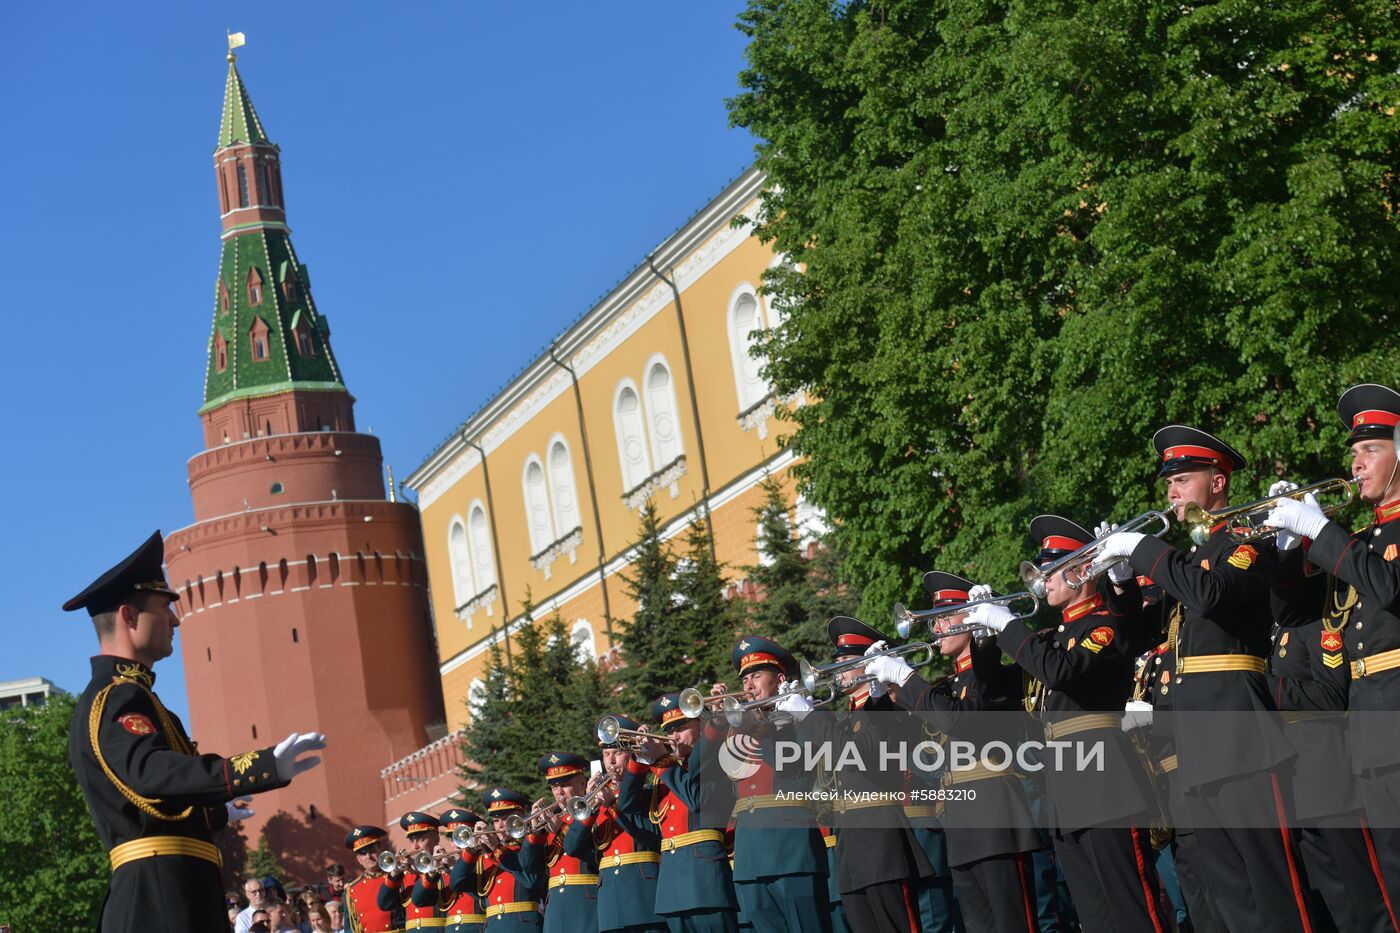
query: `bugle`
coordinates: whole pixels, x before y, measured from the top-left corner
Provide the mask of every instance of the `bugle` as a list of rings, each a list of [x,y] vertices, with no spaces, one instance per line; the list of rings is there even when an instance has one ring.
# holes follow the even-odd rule
[[[1282,499],[1302,500],[1305,495],[1342,497],[1340,502],[1318,503],[1324,514],[1330,516],[1344,509],[1354,501],[1357,495],[1358,486],[1354,481],[1340,478],[1332,478],[1282,494],[1263,498],[1245,504],[1211,512],[1194,503],[1188,504],[1183,512],[1182,523],[1188,528],[1191,540],[1199,546],[1208,541],[1212,529],[1221,522],[1225,522],[1225,533],[1236,543],[1256,542],[1271,539],[1280,530],[1264,524],[1264,520]]]
[[[1020,576],[1029,591],[1040,597],[1044,598],[1048,581],[1054,574],[1063,571],[1065,584],[1076,590],[1105,571],[1108,565],[1095,563],[1103,549],[1103,543],[1110,534],[1124,532],[1148,533],[1159,538],[1171,528],[1169,512],[1158,510],[1150,510],[1139,515],[1109,532],[1044,565],[1038,565],[1031,561],[1023,561],[1020,567]],[[1155,523],[1161,526],[1149,532],[1150,526]]]
[[[867,674],[862,674],[844,686],[840,684],[839,675],[844,672],[858,668],[878,657],[904,657],[908,655],[924,654],[923,660],[916,660],[910,657],[904,658],[913,667],[919,667],[929,663],[937,652],[934,642],[913,642],[892,647],[871,655],[862,655],[821,666],[814,666],[804,659],[800,662],[800,677],[805,688],[811,692],[826,689],[843,692],[861,684],[873,682],[874,678]]]
[[[1020,592],[1002,596],[995,595],[970,602],[924,610],[910,610],[901,603],[896,603],[893,612],[897,632],[901,638],[908,638],[916,623],[927,622],[934,642],[942,637],[969,632],[979,633],[986,630],[979,625],[962,626],[939,633],[933,630],[935,623],[944,618],[963,614],[978,606],[985,605],[1000,605],[1013,612],[1013,617],[1020,619],[1030,618],[1038,612],[1040,607],[1038,598],[1031,592]],[[1022,610],[1015,609],[1017,603],[1029,604]]]
[[[494,830],[489,829],[478,832],[468,825],[460,825],[452,832],[451,839],[454,845],[460,849],[470,848],[481,843],[486,836],[494,834]]]
[[[714,713],[722,711],[723,704],[730,699],[739,701],[748,696],[745,692],[741,691],[727,693],[716,695],[706,695],[696,688],[688,687],[681,691],[679,695],[679,708],[687,718],[696,718],[708,712]]]
[[[731,727],[737,728],[742,724],[745,713],[762,713],[770,711],[786,698],[793,696],[803,696],[809,698],[814,705],[824,705],[832,702],[841,692],[838,685],[834,682],[819,682],[814,686],[809,686],[804,682],[797,683],[792,690],[777,693],[772,696],[743,701],[731,696],[726,697],[722,705],[722,711]]]
[[[556,802],[541,809],[533,810],[525,817],[513,814],[506,822],[506,833],[513,839],[519,840],[543,827],[544,820],[562,811],[561,805]]]
[[[401,853],[389,850],[380,853],[377,859],[377,864],[380,871],[387,874],[397,870],[401,857]]]
[[[616,716],[606,716],[599,720],[595,728],[595,734],[598,740],[606,745],[618,745],[630,752],[635,752],[645,741],[653,740],[668,746],[674,753],[675,741],[664,733],[655,733],[623,728]]]
[[[615,779],[610,773],[594,790],[583,797],[574,797],[569,800],[568,807],[572,819],[580,821],[590,816],[601,803],[603,794],[617,783]]]

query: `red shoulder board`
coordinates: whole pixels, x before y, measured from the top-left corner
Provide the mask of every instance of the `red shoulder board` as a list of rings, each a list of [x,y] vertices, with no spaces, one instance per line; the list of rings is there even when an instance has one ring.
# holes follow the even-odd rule
[[[155,727],[147,716],[140,714],[126,714],[119,717],[117,721],[129,733],[140,736],[148,735],[155,732]]]
[[[1228,559],[1227,564],[1241,570],[1247,570],[1254,562],[1257,559],[1258,553],[1255,548],[1247,544],[1238,546]]]
[[[1333,652],[1342,650],[1343,645],[1343,641],[1340,633],[1334,632],[1324,632],[1321,637],[1321,647],[1326,651]]]
[[[1107,646],[1113,641],[1114,635],[1114,630],[1108,626],[1102,626],[1092,631],[1089,636],[1093,641],[1103,646]]]

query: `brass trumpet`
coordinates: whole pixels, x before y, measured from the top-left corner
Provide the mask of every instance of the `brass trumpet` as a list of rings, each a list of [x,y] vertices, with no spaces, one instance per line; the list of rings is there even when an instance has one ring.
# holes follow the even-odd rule
[[[595,734],[599,741],[608,745],[617,744],[634,753],[646,740],[654,740],[668,746],[674,752],[676,742],[664,733],[655,733],[623,728],[615,716],[606,716],[599,720],[595,729]]]
[[[940,633],[932,631],[934,624],[941,619],[965,613],[978,606],[992,604],[1004,606],[1013,612],[1015,618],[1022,619],[1032,617],[1039,611],[1040,605],[1037,596],[1029,591],[1002,596],[994,596],[970,602],[924,610],[910,610],[901,603],[896,603],[893,612],[897,632],[901,638],[908,638],[917,622],[927,622],[934,642],[941,638],[968,632],[980,633],[986,630],[976,625],[957,626]],[[1013,608],[1016,603],[1023,603],[1028,600],[1030,604],[1027,610],[1018,612]]]
[[[1102,538],[1095,539],[1043,566],[1038,566],[1030,561],[1023,561],[1020,567],[1020,575],[1028,590],[1040,597],[1044,598],[1049,577],[1063,570],[1065,583],[1071,588],[1076,590],[1105,571],[1108,565],[1096,563],[1108,534]],[[1171,528],[1170,516],[1166,511],[1150,510],[1132,519],[1109,533],[1126,532],[1148,533],[1149,525],[1160,522],[1160,528],[1150,532],[1154,537],[1161,537]]]
[[[461,825],[454,830],[451,836],[452,843],[459,849],[465,849],[481,843],[487,835],[494,834],[494,830],[489,829],[479,832],[474,831],[472,827],[465,825]]]
[[[687,718],[696,718],[708,712],[717,712],[723,709],[724,704],[730,700],[741,701],[748,696],[745,692],[739,691],[710,696],[693,687],[687,687],[679,693],[679,708]]]
[[[378,868],[382,872],[387,874],[397,870],[401,859],[405,853],[387,850],[380,853],[377,859]]]
[[[512,815],[506,822],[506,833],[513,839],[518,840],[544,827],[544,820],[562,811],[561,805],[557,802],[539,810],[534,810],[527,816]]]
[[[1264,525],[1263,521],[1282,499],[1302,500],[1307,494],[1343,496],[1342,501],[1320,506],[1324,514],[1330,516],[1348,507],[1357,497],[1358,485],[1354,481],[1340,478],[1332,478],[1279,495],[1264,498],[1211,513],[1195,503],[1187,505],[1181,522],[1188,528],[1192,542],[1203,546],[1210,536],[1212,528],[1222,521],[1226,523],[1225,532],[1236,543],[1264,541],[1276,536],[1279,529]]]
[[[814,705],[825,705],[831,703],[842,691],[835,681],[822,681],[810,686],[803,682],[786,692],[781,692],[769,697],[740,701],[732,695],[726,695],[723,700],[722,711],[731,727],[738,728],[743,722],[744,714],[751,712],[767,712],[788,697],[796,695],[809,697]],[[805,660],[800,663],[806,664]]]
[[[421,875],[428,874],[438,870],[435,857],[431,851],[418,851],[413,858],[413,864],[416,872]]]
[[[604,791],[616,785],[616,780],[610,773],[598,787],[584,797],[575,797],[570,799],[568,806],[571,817],[576,821],[580,821],[590,816],[600,804]]]
[[[844,686],[840,685],[839,674],[860,667],[877,657],[914,655],[924,653],[923,659],[916,661],[912,658],[905,659],[913,668],[928,664],[936,653],[935,642],[913,642],[892,647],[872,655],[863,655],[821,666],[814,666],[804,659],[800,663],[800,677],[806,690],[813,693],[825,688],[837,692],[844,692],[858,685],[873,682],[874,678],[867,674],[862,674]]]

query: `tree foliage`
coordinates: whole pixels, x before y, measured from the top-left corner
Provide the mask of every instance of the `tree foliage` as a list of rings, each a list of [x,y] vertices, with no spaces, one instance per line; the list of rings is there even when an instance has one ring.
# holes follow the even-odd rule
[[[94,928],[107,888],[109,872],[107,855],[98,838],[80,789],[68,761],[68,731],[77,700],[69,696],[52,696],[45,705],[0,711],[0,784],[5,790],[5,804],[0,809],[0,924],[8,924],[17,930],[73,930]]]
[[[245,862],[244,872],[246,877],[283,879],[284,873],[277,851],[270,842],[266,833],[260,833],[257,846],[249,850]]]
[[[1243,450],[1250,468],[1236,474],[1236,498],[1260,492],[1277,474],[1316,479],[1342,470],[1344,432],[1332,412],[1338,392],[1357,381],[1393,381],[1400,358],[1397,293],[1400,121],[1400,11],[1390,2],[1259,4],[1234,0],[1183,5],[1134,0],[987,3],[973,0],[752,0],[738,23],[750,44],[730,118],[759,137],[758,163],[770,177],[758,230],[790,264],[769,274],[767,286],[786,317],[763,346],[777,393],[806,392],[812,403],[792,411],[801,482],[827,513],[872,617],[917,595],[919,572],[935,566],[1008,587],[1027,548],[1026,521],[1037,512],[1057,511],[1084,523],[1129,517],[1160,501],[1148,440],[1161,425],[1182,421],[1216,432]]]

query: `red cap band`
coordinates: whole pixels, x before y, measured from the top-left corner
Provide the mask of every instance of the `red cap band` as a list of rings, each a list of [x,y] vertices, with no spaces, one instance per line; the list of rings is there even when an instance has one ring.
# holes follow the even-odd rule
[[[1177,445],[1164,449],[1163,462],[1186,457],[1206,460],[1218,469],[1228,474],[1232,472],[1233,466],[1229,459],[1219,451],[1210,448],[1191,445]]]
[[[415,823],[408,826],[405,831],[410,834],[415,832],[436,831],[438,827],[429,824],[421,823]]]
[[[1374,410],[1366,410],[1358,413],[1353,420],[1353,427],[1365,424],[1381,424],[1395,426],[1400,423],[1400,414],[1386,411]]]
[[[1042,544],[1042,548],[1048,550],[1065,550],[1070,551],[1075,550],[1086,543],[1068,537],[1056,535],[1051,535],[1044,539]]]
[[[948,603],[963,601],[964,602],[968,600],[969,595],[968,591],[953,589],[936,590],[933,595],[936,606]]]
[[[874,639],[866,635],[858,634],[844,634],[838,637],[836,644],[837,647],[868,646],[874,643]]]
[[[740,673],[745,672],[749,667],[770,664],[782,668],[782,665],[776,656],[762,652],[756,652],[742,656],[739,669]]]
[[[546,772],[546,779],[551,780],[583,773],[582,769],[574,765],[565,765],[548,768]]]
[[[356,840],[352,847],[352,851],[357,852],[364,848],[378,844],[382,841],[384,837],[376,835],[372,835]]]

